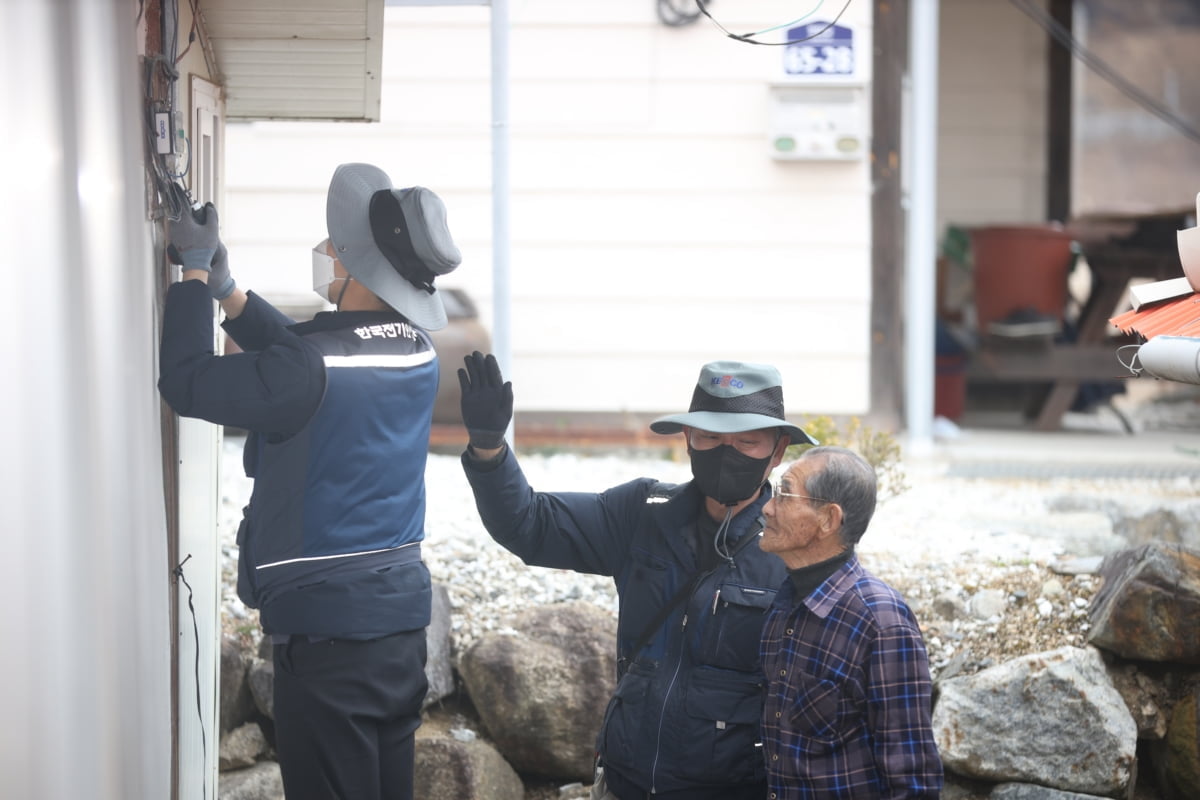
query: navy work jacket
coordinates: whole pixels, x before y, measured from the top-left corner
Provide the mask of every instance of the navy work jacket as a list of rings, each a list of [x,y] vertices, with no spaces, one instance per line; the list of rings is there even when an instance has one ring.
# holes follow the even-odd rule
[[[506,449],[498,464],[480,464],[464,453],[463,462],[482,521],[493,538],[528,564],[612,576],[619,596],[618,645],[619,678],[598,736],[597,747],[608,776],[646,792],[695,797],[727,797],[760,783],[765,797],[765,777],[759,734],[764,688],[758,651],[765,615],[787,574],[781,559],[761,551],[754,540],[761,529],[760,515],[770,491],[765,485],[759,498],[730,521],[729,549],[737,553],[704,574],[688,541],[704,500],[693,484],[667,485],[644,477],[598,493],[545,493],[532,491],[511,451]],[[705,575],[685,602],[680,603],[637,654],[631,651],[660,610],[699,573]]]
[[[393,311],[327,312],[297,325],[252,292],[242,314],[224,324],[243,352],[217,358],[213,353],[213,304],[202,281],[183,281],[168,289],[160,363],[160,391],[176,413],[248,430],[243,465],[256,483],[239,532],[239,598],[258,610],[264,631],[275,636],[302,635],[327,638],[371,639],[426,626],[430,618],[431,580],[420,555],[425,513],[424,469],[439,371],[430,336]]]

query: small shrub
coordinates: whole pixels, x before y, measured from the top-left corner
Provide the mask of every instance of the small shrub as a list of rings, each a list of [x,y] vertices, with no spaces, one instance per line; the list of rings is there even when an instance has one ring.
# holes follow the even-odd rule
[[[841,427],[831,416],[804,417],[801,427],[823,445],[839,446],[855,451],[870,463],[876,472],[879,502],[899,495],[909,488],[901,459],[900,445],[891,433],[875,430],[863,424],[858,417],[850,417]],[[793,460],[813,445],[803,444],[790,446],[785,457],[788,461]]]

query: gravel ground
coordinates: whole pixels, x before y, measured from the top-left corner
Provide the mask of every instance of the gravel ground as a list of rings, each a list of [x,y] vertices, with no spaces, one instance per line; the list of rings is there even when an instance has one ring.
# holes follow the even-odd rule
[[[865,565],[904,594],[924,629],[934,674],[965,674],[1009,658],[1086,640],[1087,606],[1100,581],[1090,574],[1063,574],[1064,562],[1103,554],[1123,545],[1101,511],[1060,511],[1056,508],[1096,508],[1115,497],[1135,498],[1144,506],[1196,497],[1199,480],[1192,478],[1031,479],[951,477],[946,469],[926,464],[906,469],[907,491],[882,503],[858,550]],[[507,615],[530,605],[583,599],[616,613],[616,598],[610,578],[528,567],[493,542],[481,526],[457,456],[430,455],[427,472],[428,508],[425,556],[435,580],[447,586],[453,609],[453,645],[459,654],[485,632],[504,628]],[[688,463],[640,455],[589,456],[558,454],[520,457],[533,487],[548,490],[599,490],[642,475],[676,482],[689,478]],[[240,473],[240,439],[231,437],[224,443],[222,528],[225,584],[223,594],[226,629],[257,636],[255,613],[244,608],[235,595],[236,526],[251,483]]]
[[[1012,477],[1013,470],[964,470],[933,462],[904,464],[905,491],[882,502],[858,550],[862,563],[905,595],[924,631],[934,678],[968,674],[1018,656],[1085,642],[1088,628],[1087,607],[1100,582],[1088,569],[1104,554],[1124,545],[1103,508],[1114,503],[1134,509],[1173,504],[1198,497],[1200,470],[1151,472],[1145,477],[1098,477],[1079,470],[1030,469],[1024,477]],[[424,554],[435,580],[448,588],[453,610],[453,648],[460,654],[485,632],[505,629],[507,615],[533,604],[585,600],[616,613],[616,598],[610,578],[528,567],[493,542],[483,529],[457,455],[430,455],[426,476],[429,504]],[[643,455],[563,455],[523,454],[520,459],[531,484],[537,489],[597,491],[642,475],[672,482],[690,478],[687,462]],[[254,641],[260,636],[256,616],[236,599],[236,528],[251,487],[240,468],[241,438],[230,437],[224,443],[222,503],[223,603],[225,629]],[[528,800],[582,800],[588,796],[587,786],[530,779],[525,781]],[[458,725],[476,728],[479,724],[468,707]]]

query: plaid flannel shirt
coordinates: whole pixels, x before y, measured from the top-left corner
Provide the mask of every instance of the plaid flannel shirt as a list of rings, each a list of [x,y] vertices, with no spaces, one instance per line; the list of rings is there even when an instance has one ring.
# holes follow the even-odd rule
[[[789,581],[779,592],[765,624],[760,654],[768,685],[763,717],[763,751],[767,766],[771,800],[909,800],[938,798],[944,777],[931,726],[931,681],[923,639],[913,613],[897,592],[863,569],[854,555],[807,598],[797,598]]]

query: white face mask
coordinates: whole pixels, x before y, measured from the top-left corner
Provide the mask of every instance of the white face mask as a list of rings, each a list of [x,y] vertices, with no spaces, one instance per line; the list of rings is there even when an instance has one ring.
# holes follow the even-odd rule
[[[316,245],[312,251],[312,264],[313,286],[314,291],[327,302],[332,303],[337,302],[330,296],[330,287],[334,282],[347,280],[344,278],[337,278],[334,265],[336,260],[327,254],[327,250],[330,240],[326,238]]]

